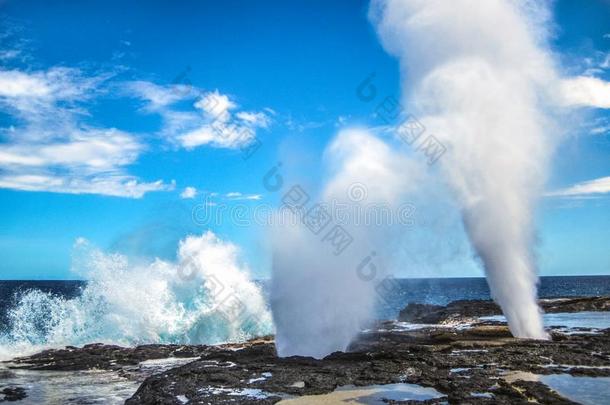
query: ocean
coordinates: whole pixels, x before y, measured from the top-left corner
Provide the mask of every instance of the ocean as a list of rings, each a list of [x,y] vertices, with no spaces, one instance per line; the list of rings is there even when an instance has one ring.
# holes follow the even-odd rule
[[[190,292],[189,301],[176,306],[176,299],[169,299],[166,289],[151,292],[147,289],[121,289],[118,284],[105,288],[82,281],[0,281],[0,360],[35,351],[44,347],[102,342],[129,345],[147,343],[202,343],[215,344],[229,339],[227,330],[234,326],[232,320],[211,314],[199,315],[203,307],[198,306],[196,295]],[[490,299],[490,291],[484,278],[398,279],[378,310],[377,319],[392,319],[409,303],[414,302],[444,305],[452,301],[462,299]],[[544,298],[610,295],[610,276],[572,276],[568,277],[542,277],[539,288],[539,297]],[[267,320],[265,324],[250,328],[251,335],[272,331],[272,327]],[[257,285],[267,300],[269,295],[268,281],[257,281]],[[248,328],[242,326],[244,339],[249,337]]]

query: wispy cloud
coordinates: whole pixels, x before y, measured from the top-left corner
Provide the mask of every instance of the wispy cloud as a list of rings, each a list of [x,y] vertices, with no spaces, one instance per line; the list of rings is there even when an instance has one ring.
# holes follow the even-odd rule
[[[126,90],[130,93],[135,93],[140,98],[147,102],[146,107],[149,111],[155,111],[160,112],[164,108],[182,99],[189,90],[187,86],[179,85],[163,86],[147,81],[133,81],[126,83]]]
[[[323,121],[319,121],[305,120],[296,119],[289,115],[285,120],[284,125],[291,131],[299,132],[303,132],[308,130],[320,128],[326,126],[324,125],[329,125],[330,122]]]
[[[227,199],[234,200],[261,200],[263,195],[259,194],[244,194],[240,192],[229,192],[224,195]]]
[[[572,78],[566,79],[561,82],[560,93],[563,104],[570,106],[585,107],[590,107],[606,109],[610,108],[610,83],[596,77],[590,76],[579,76]]]
[[[566,188],[547,193],[546,195],[552,197],[584,197],[588,196],[590,197],[598,195],[610,193],[610,176],[582,182]]]
[[[31,58],[27,50],[29,47],[29,41],[23,36],[23,28],[13,20],[3,15],[0,19],[0,27],[3,27],[0,31],[0,43],[3,47],[0,51],[0,60],[6,68],[9,65],[15,62],[24,62]]]
[[[605,134],[610,133],[610,125],[605,125],[603,126],[598,126],[593,128],[588,132],[593,135],[601,135]]]
[[[128,91],[146,102],[143,110],[159,114],[164,122],[161,134],[175,144],[188,150],[203,146],[232,149],[247,145],[254,141],[258,129],[267,128],[271,122],[271,111],[251,111],[241,110],[236,101],[229,96],[218,91],[205,91],[184,85],[171,85],[161,86],[149,82],[139,81],[126,84]],[[175,104],[180,101],[191,101],[191,109],[187,111],[179,109]]]
[[[249,125],[256,126],[256,127],[265,128],[269,125],[270,121],[270,117],[264,113],[260,112],[241,111],[236,113],[236,117],[243,122]]]
[[[180,197],[183,199],[191,199],[195,198],[198,193],[196,188],[194,187],[188,186],[181,192]]]
[[[174,189],[174,184],[166,184],[159,180],[154,182],[146,183],[139,182],[135,177],[126,175],[82,176],[65,176],[57,174],[50,174],[48,175],[6,175],[0,176],[0,188],[6,188],[25,191],[53,192],[57,193],[74,194],[95,194],[119,197],[140,198],[148,192],[157,191],[166,191]]]
[[[0,70],[0,109],[14,119],[14,125],[0,129],[0,137],[3,141],[0,148],[0,187],[19,190],[56,192],[80,194],[84,193],[139,198],[149,191],[169,190],[174,186],[159,181],[146,183],[127,173],[126,167],[135,162],[145,148],[132,134],[113,128],[97,128],[84,123],[84,117],[89,114],[83,103],[96,95],[106,77],[100,76],[87,76],[77,68],[54,67],[47,70],[35,71],[13,70]]]
[[[606,116],[608,114],[598,114],[598,116],[593,116],[579,122],[578,131],[583,134],[587,134],[595,136],[602,136],[610,132],[610,117]]]
[[[10,49],[8,50],[0,50],[0,60],[3,61],[13,60],[19,58],[21,55],[21,51],[18,49]]]
[[[580,77],[589,77],[603,75],[610,67],[610,53],[602,51],[595,50],[585,56],[580,55],[571,63],[576,67],[575,72],[579,68],[581,72]]]

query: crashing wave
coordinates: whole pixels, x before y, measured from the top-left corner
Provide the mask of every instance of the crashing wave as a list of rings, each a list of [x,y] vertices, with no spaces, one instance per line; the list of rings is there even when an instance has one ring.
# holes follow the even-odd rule
[[[48,347],[85,344],[95,342],[129,345],[152,343],[213,344],[232,341],[239,341],[273,332],[271,317],[260,287],[249,278],[249,269],[238,261],[238,248],[234,244],[220,240],[214,233],[208,232],[200,236],[189,236],[180,242],[176,263],[157,259],[151,263],[139,265],[130,264],[126,257],[118,254],[106,254],[93,248],[84,240],[77,241],[75,267],[88,281],[78,297],[70,299],[37,290],[29,290],[18,297],[17,303],[8,313],[8,330],[0,336],[0,358],[7,358]]]

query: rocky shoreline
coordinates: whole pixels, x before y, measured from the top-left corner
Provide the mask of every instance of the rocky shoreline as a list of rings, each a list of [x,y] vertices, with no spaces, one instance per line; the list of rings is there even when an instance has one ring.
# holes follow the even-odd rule
[[[301,356],[277,358],[272,337],[267,337],[240,344],[215,346],[151,345],[128,348],[98,344],[47,351],[28,357],[13,360],[10,367],[16,369],[69,371],[95,369],[111,370],[143,382],[126,404],[273,404],[288,398],[329,393],[342,386],[363,387],[380,384],[414,384],[435,389],[441,395],[437,398],[420,401],[384,401],[393,404],[421,403],[492,404],[506,404],[536,402],[544,404],[569,404],[574,403],[530,376],[558,375],[610,377],[610,329],[596,330],[584,328],[568,332],[559,328],[550,329],[551,341],[514,339],[505,324],[495,321],[476,321],[466,326],[458,322],[498,314],[494,304],[488,301],[457,301],[444,307],[416,304],[409,305],[401,312],[400,319],[416,323],[437,324],[413,330],[403,327],[402,322],[386,321],[362,333],[345,352],[334,353],[321,360]],[[609,311],[610,297],[587,298],[545,300],[540,303],[548,312]],[[139,366],[144,360],[169,358],[192,359],[186,364],[148,375]],[[14,390],[21,387],[6,387],[14,392],[21,392]]]
[[[472,321],[479,317],[501,315],[502,312],[499,306],[492,301],[486,300],[459,300],[452,302],[445,306],[432,305],[428,304],[410,303],[399,313],[398,318],[399,321],[421,324],[440,324]],[[594,311],[610,311],[610,300],[606,297],[579,297],[577,298],[566,298],[544,299],[539,300],[539,305],[545,313],[568,313]]]

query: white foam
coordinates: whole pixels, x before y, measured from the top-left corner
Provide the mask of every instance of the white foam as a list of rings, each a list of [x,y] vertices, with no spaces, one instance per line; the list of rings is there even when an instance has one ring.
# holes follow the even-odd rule
[[[36,290],[27,291],[19,299],[17,305],[8,312],[9,330],[0,336],[0,358],[6,359],[35,352],[48,347],[75,346],[96,342],[126,345],[159,343],[211,344],[240,341],[272,332],[272,321],[260,288],[250,279],[248,268],[239,261],[237,247],[231,243],[223,241],[211,232],[198,236],[189,236],[180,242],[176,263],[159,260],[144,264],[132,264],[123,255],[102,253],[80,240],[75,247],[75,270],[89,281],[78,298],[68,299]]]

